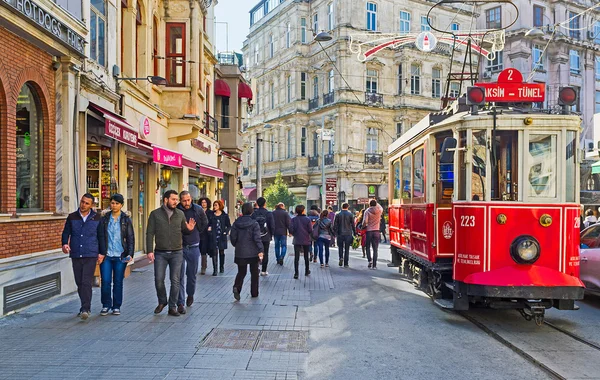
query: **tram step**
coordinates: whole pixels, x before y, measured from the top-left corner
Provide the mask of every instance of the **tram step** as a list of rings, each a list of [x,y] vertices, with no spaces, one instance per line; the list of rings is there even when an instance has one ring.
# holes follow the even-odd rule
[[[454,283],[452,282],[444,282],[444,285],[451,290],[454,291]]]
[[[435,299],[434,302],[435,304],[444,309],[454,309],[454,304],[453,300],[449,299]]]

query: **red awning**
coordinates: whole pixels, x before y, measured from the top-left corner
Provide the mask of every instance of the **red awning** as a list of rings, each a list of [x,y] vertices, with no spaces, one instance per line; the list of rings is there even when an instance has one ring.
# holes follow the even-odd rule
[[[256,201],[257,199],[257,189],[255,188],[246,188],[242,189],[243,196],[245,196],[248,201]]]
[[[215,81],[215,85],[214,87],[216,96],[229,97],[230,97],[231,93],[230,87],[229,86],[224,80],[218,79]]]
[[[200,174],[217,178],[223,178],[224,174],[222,170],[209,166],[201,164],[199,164],[199,170]]]
[[[238,85],[238,98],[242,98],[251,99],[253,98],[253,95],[252,90],[249,85],[245,83],[240,81]]]

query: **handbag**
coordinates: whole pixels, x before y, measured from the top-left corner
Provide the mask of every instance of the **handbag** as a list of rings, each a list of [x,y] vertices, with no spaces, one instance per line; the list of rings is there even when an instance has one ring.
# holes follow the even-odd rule
[[[361,242],[361,236],[359,235],[355,235],[353,238],[352,244],[352,248],[355,249],[356,249],[360,246]]]
[[[317,222],[313,228],[311,232],[311,238],[316,241],[319,237],[319,223]]]

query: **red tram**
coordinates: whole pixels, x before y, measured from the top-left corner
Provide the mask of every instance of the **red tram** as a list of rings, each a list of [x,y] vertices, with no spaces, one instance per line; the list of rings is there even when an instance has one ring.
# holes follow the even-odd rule
[[[569,86],[560,90],[559,101],[564,105],[556,113],[536,111],[524,104],[495,103],[492,107],[488,103],[500,94],[512,101],[524,100],[516,93],[502,94],[496,90],[491,91],[478,85],[467,90],[467,95],[442,112],[428,115],[389,147],[390,166],[389,226],[393,261],[399,266],[400,272],[417,282],[442,307],[463,310],[476,306],[517,309],[528,319],[542,323],[545,309],[553,307],[564,310],[576,310],[575,301],[583,298],[584,286],[579,277],[579,170],[577,150],[581,120],[579,116],[570,114],[568,105],[576,101],[576,93]],[[509,73],[522,79],[518,70],[508,69]]]

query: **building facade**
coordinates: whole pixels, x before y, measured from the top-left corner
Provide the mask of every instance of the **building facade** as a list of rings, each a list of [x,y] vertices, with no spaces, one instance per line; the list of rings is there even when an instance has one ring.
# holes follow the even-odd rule
[[[259,190],[273,181],[277,173],[281,173],[301,203],[320,205],[322,160],[326,178],[335,178],[336,205],[346,200],[355,208],[367,198],[375,197],[385,204],[388,196],[387,148],[392,142],[429,112],[440,109],[445,80],[450,70],[451,47],[440,44],[431,52],[425,53],[417,49],[413,43],[385,49],[363,62],[350,49],[350,41],[367,42],[377,39],[376,33],[401,35],[431,30],[426,15],[432,4],[425,1],[355,1],[345,0],[287,1],[272,0],[259,2],[250,13],[250,32],[244,44],[245,66],[254,91],[254,107],[244,134],[246,150],[243,154],[243,181],[246,188],[258,183]],[[441,8],[429,22],[441,29],[459,28],[470,23],[470,13],[450,8]],[[334,38],[327,42],[316,42],[313,37],[322,30],[327,32]],[[332,130],[333,140],[321,141],[318,130],[323,127]],[[460,67],[463,58],[459,53],[453,63]]]

